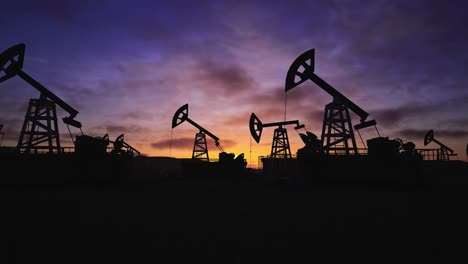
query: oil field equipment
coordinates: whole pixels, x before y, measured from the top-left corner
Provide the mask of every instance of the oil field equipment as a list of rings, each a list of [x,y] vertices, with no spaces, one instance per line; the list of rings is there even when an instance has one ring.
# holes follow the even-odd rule
[[[25,52],[25,44],[18,44],[8,49],[0,54],[0,65],[1,69],[0,82],[5,81],[17,75],[40,92],[40,97],[37,99],[30,99],[27,111],[20,135],[17,147],[21,153],[37,152],[39,150],[45,150],[51,153],[60,153],[61,149],[57,119],[56,108],[57,104],[70,115],[62,119],[65,124],[81,129],[81,123],[74,119],[79,112],[31,77],[22,70]]]
[[[2,130],[3,128],[3,124],[0,124],[0,137],[1,135],[0,142],[0,147],[1,147],[3,142],[3,138],[5,134]]]
[[[75,153],[80,156],[94,157],[99,156],[103,156],[108,154],[109,144],[112,144],[112,150],[109,151],[112,156],[129,156],[133,157],[142,155],[139,151],[124,141],[124,133],[117,137],[115,141],[111,141],[107,133],[102,137],[93,137],[86,135],[80,135],[76,137],[75,146]]]
[[[429,144],[431,142],[433,142],[439,145],[440,147],[439,151],[437,151],[436,161],[437,160],[449,160],[450,155],[451,156],[455,156],[458,154],[453,154],[454,150],[453,150],[434,138],[434,134],[433,130],[431,130],[427,132],[424,138],[424,144],[425,146]],[[467,147],[467,154],[468,152],[468,145]]]
[[[403,144],[401,139],[390,139],[387,137],[378,137],[367,140],[368,152],[368,157],[378,158],[391,159],[395,159],[400,157],[400,150]]]
[[[219,138],[195,122],[188,117],[188,104],[185,104],[176,111],[173,117],[172,122],[172,128],[176,127],[185,121],[189,123],[198,129],[199,129],[199,132],[195,134],[194,147],[193,146],[192,158],[204,161],[209,161],[209,156],[207,143],[206,138],[206,134],[214,140],[216,145],[223,154],[224,152],[219,142]]]
[[[321,139],[325,155],[334,154],[355,155],[359,154],[357,148],[349,111],[349,109],[360,117],[360,123],[353,127],[359,134],[359,129],[377,125],[375,120],[366,121],[369,114],[314,73],[315,55],[315,49],[311,49],[302,54],[293,62],[288,71],[285,84],[285,91],[287,92],[307,80],[311,80],[317,85],[333,97],[333,101],[326,105],[324,115]]]
[[[264,127],[275,127],[273,139],[270,158],[292,158],[291,154],[287,130],[284,126],[291,125],[296,125],[294,129],[296,130],[304,128],[304,125],[301,125],[298,120],[287,121],[270,123],[263,124],[257,116],[253,112],[250,117],[249,126],[251,135],[258,144],[261,138],[262,132]]]
[[[305,146],[297,151],[297,157],[300,159],[310,159],[323,156],[323,150],[321,142],[315,134],[311,132],[307,131],[305,135],[304,133],[299,133],[300,136]]]
[[[107,149],[110,142],[107,132],[103,137],[93,137],[86,135],[80,135],[76,137],[75,144],[75,152],[77,155],[84,156],[92,157],[99,156],[103,156],[107,154]]]
[[[120,134],[117,138],[113,143],[113,149],[111,152],[112,155],[125,156],[140,156],[140,152],[130,145],[124,141],[124,134]]]

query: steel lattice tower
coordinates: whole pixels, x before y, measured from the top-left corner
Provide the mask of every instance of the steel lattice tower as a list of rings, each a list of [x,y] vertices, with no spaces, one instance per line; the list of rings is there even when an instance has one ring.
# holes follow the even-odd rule
[[[61,152],[55,103],[42,96],[40,99],[30,99],[30,100],[18,143],[18,149],[23,153],[29,153],[33,152],[36,153],[40,150],[46,150],[50,153],[59,153]]]

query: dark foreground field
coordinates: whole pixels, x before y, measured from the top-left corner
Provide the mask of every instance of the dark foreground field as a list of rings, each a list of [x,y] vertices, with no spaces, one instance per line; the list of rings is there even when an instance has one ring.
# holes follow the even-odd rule
[[[257,176],[251,175],[242,179],[197,179],[169,178],[152,181],[130,181],[120,178],[109,181],[51,184],[3,184],[0,191],[1,207],[1,248],[0,263],[157,263],[181,263],[214,261],[218,263],[303,263],[321,259],[355,261],[366,259],[376,262],[387,260],[399,261],[465,258],[467,226],[466,206],[468,199],[467,185],[420,186],[394,185],[338,184],[300,185],[285,181],[266,181]]]
[[[455,248],[455,239],[465,240],[466,221],[465,212],[466,192],[456,191],[394,190],[372,190],[359,186],[292,191],[284,186],[248,184],[208,181],[187,181],[179,180],[150,185],[110,186],[101,188],[89,186],[11,189],[2,189],[2,240],[9,253],[7,258],[15,258],[18,262],[31,263],[40,260],[56,260],[63,263],[78,262],[112,262],[117,260],[200,259],[219,258],[223,262],[250,262],[253,253],[261,262],[280,258],[291,259],[302,257],[312,260],[318,257],[359,259],[369,257],[381,259],[409,256],[415,258],[426,258],[430,256],[448,256],[463,249],[462,244]]]

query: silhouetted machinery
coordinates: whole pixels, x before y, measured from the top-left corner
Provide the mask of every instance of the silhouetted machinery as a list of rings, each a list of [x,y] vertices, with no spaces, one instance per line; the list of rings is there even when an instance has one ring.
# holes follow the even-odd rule
[[[61,151],[56,111],[56,104],[64,110],[70,115],[62,119],[65,124],[81,129],[81,123],[74,119],[79,112],[76,110],[46,88],[23,71],[22,72],[25,50],[25,44],[18,44],[8,49],[0,54],[0,63],[1,71],[0,82],[5,81],[17,75],[39,91],[41,96],[37,99],[31,99],[27,111],[20,135],[19,141],[17,146],[20,152],[24,153],[37,152],[37,150],[48,150],[49,153],[60,153]]]
[[[440,147],[439,152],[438,150],[436,159],[439,160],[449,160],[450,155],[451,156],[455,156],[458,154],[454,154],[452,149],[443,144],[439,141],[434,138],[434,135],[433,130],[431,130],[427,132],[424,139],[424,144],[425,146],[431,142],[433,142],[439,145]]]
[[[307,131],[306,134],[300,132],[300,136],[305,146],[297,151],[297,157],[300,159],[309,159],[323,156],[323,150],[321,141],[320,141],[314,133]]]
[[[400,155],[403,159],[408,160],[421,160],[424,158],[423,157],[416,149],[416,145],[412,142],[404,142],[403,140],[396,138],[401,142],[400,151]]]
[[[56,109],[56,104],[70,115],[62,119],[68,128],[72,126],[80,129],[81,135],[77,136],[74,142],[75,146],[75,152],[80,155],[87,155],[94,156],[107,153],[107,147],[110,142],[115,144],[111,154],[118,155],[141,155],[138,151],[124,141],[124,134],[120,135],[115,142],[109,141],[107,133],[104,137],[91,137],[83,134],[81,130],[82,126],[80,122],[74,119],[79,112],[42,85],[27,74],[22,70],[25,52],[25,44],[18,44],[8,49],[0,54],[0,65],[1,69],[0,82],[5,81],[17,75],[39,91],[40,95],[39,99],[30,99],[27,111],[18,142],[17,149],[22,153],[36,153],[40,150],[46,150],[50,153],[58,153],[62,152],[58,127]],[[73,137],[70,131],[70,135],[73,141]]]
[[[298,120],[287,121],[271,123],[263,124],[257,116],[252,112],[249,123],[250,132],[255,141],[258,143],[260,142],[262,131],[264,127],[275,127],[273,139],[270,158],[291,158],[291,154],[288,136],[286,128],[283,126],[292,125],[296,125],[294,129],[296,130],[304,128],[304,125],[301,125]],[[301,137],[304,141],[308,136],[302,133]]]
[[[325,154],[343,154],[347,155],[358,154],[357,148],[350,116],[349,109],[360,117],[360,123],[353,127],[357,130],[377,125],[375,120],[366,121],[369,114],[362,109],[314,73],[315,55],[315,50],[312,49],[300,55],[293,63],[288,70],[285,86],[285,91],[287,92],[295,87],[308,80],[312,81],[328,93],[333,97],[333,101],[325,106],[325,110],[323,123],[321,140]]]
[[[123,156],[140,156],[140,152],[130,145],[124,141],[124,134],[119,135],[117,138],[113,143],[113,149],[111,152],[112,155]]]
[[[3,124],[0,124],[0,135],[1,137],[0,142],[0,146],[2,146],[3,140],[3,138],[5,134],[2,130],[3,128]]]
[[[194,147],[193,146],[192,158],[208,162],[209,160],[208,145],[207,147],[206,134],[214,140],[216,145],[220,151],[219,158],[220,162],[234,159],[234,154],[227,154],[222,148],[219,142],[219,138],[192,120],[188,116],[188,104],[185,104],[176,111],[173,117],[172,122],[172,129],[179,125],[185,121],[189,123],[198,129],[199,129],[199,132],[195,134]],[[240,154],[236,159],[243,160],[244,155]]]
[[[93,137],[86,135],[80,135],[76,137],[75,144],[75,151],[76,155],[93,157],[98,156],[103,156],[107,154],[107,149],[110,141],[107,133],[102,137]]]
[[[116,156],[129,156],[133,157],[136,156],[140,156],[140,152],[130,145],[124,141],[124,133],[117,137],[115,141],[111,141],[107,133],[102,137],[93,137],[86,135],[81,135],[76,137],[75,147],[75,151],[78,155],[85,156],[93,157],[98,156],[105,156],[108,152],[107,150],[110,143],[112,143],[113,147],[109,154]]]
[[[387,137],[378,137],[371,139],[367,140],[368,154],[370,157],[384,159],[390,159],[417,160],[421,160],[422,158],[421,154],[418,153],[413,142],[405,141],[399,138],[391,139]]]

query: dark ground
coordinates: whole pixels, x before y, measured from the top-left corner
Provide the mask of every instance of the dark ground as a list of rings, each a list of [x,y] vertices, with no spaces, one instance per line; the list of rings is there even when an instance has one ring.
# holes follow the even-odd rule
[[[192,179],[170,178],[153,181],[129,181],[119,178],[111,181],[51,184],[2,184],[0,189],[1,209],[1,248],[0,263],[116,263],[156,263],[205,262],[209,260],[219,263],[266,263],[270,262],[301,263],[321,259],[355,261],[370,260],[377,263],[383,260],[412,261],[459,258],[465,260],[467,225],[466,207],[468,195],[465,184],[427,186],[401,185],[368,185],[360,183],[309,185],[266,181],[253,177],[241,180],[225,179]]]

